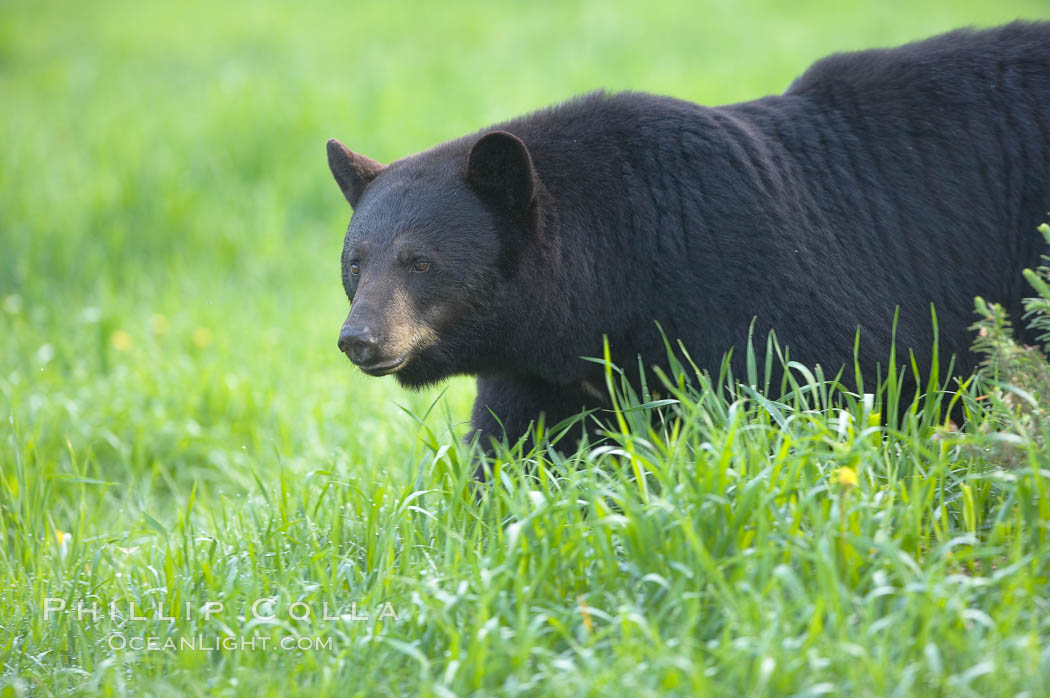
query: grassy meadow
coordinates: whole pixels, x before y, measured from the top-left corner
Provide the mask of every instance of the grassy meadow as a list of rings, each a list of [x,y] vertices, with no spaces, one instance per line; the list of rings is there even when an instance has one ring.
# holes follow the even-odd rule
[[[323,145],[329,136],[383,162],[597,87],[647,90],[716,105],[782,91],[811,61],[833,51],[899,43],[963,25],[1050,16],[1045,0],[914,2],[508,2],[38,2],[3,0],[0,14],[0,695],[427,695],[946,695],[1050,695],[1050,452],[1032,388],[990,400],[972,383],[962,397],[973,420],[962,434],[948,429],[936,411],[953,396],[935,391],[899,424],[880,418],[883,401],[834,393],[799,368],[791,394],[776,402],[682,361],[661,421],[649,430],[644,395],[624,403],[608,441],[562,457],[555,452],[504,453],[488,496],[477,503],[469,489],[471,451],[460,443],[474,393],[466,378],[416,394],[354,370],[335,347],[347,304],[339,282],[339,251],[350,211],[328,174]]]

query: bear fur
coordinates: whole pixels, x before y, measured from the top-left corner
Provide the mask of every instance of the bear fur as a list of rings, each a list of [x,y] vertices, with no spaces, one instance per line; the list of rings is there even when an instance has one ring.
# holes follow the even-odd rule
[[[796,361],[833,373],[852,364],[857,328],[861,374],[873,382],[877,363],[888,360],[894,311],[898,306],[897,351],[914,350],[920,367],[929,365],[933,335],[930,305],[936,306],[941,358],[956,354],[956,372],[965,375],[975,367],[970,331],[975,295],[1003,303],[1017,318],[1025,288],[1021,269],[1038,264],[1043,242],[1036,229],[1050,212],[1050,23],[1015,23],[987,31],[961,30],[902,47],[834,55],[817,62],[780,95],[714,108],[645,93],[592,93],[383,165],[329,141],[329,167],[354,210],[343,249],[343,282],[352,307],[340,335],[340,347],[367,372],[416,388],[459,373],[478,376],[472,425],[482,442],[525,434],[542,412],[548,424],[607,403],[601,365],[580,358],[600,356],[607,336],[614,364],[627,367],[666,361],[664,337],[681,340],[699,367],[716,369],[731,347],[738,362],[753,318],[757,337],[773,329]]]

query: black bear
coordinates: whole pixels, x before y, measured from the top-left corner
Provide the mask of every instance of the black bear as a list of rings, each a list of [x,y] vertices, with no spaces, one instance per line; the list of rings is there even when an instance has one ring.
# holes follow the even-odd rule
[[[1020,270],[1038,263],[1043,241],[1035,230],[1050,212],[1050,23],[1017,23],[990,30],[961,30],[897,48],[833,55],[814,64],[781,95],[715,108],[643,93],[592,93],[381,166],[331,140],[327,157],[333,175],[353,210],[342,253],[342,280],[352,307],[339,335],[339,348],[368,375],[393,374],[402,385],[416,388],[458,373],[478,376],[472,424],[482,441],[522,435],[542,412],[550,424],[606,401],[601,365],[580,358],[601,356],[604,335],[619,366],[652,365],[666,359],[664,337],[681,340],[700,367],[717,367],[725,351],[744,342],[754,317],[757,337],[773,328],[796,360],[831,371],[852,363],[858,326],[862,376],[888,358],[894,310],[900,308],[897,347],[914,349],[920,365],[928,365],[933,337],[930,303],[936,307],[942,355],[957,354],[960,373],[974,369],[970,331],[974,295],[984,296],[1017,313],[1025,289]]]

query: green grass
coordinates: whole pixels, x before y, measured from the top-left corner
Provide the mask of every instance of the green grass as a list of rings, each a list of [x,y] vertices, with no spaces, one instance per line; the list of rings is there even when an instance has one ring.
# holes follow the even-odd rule
[[[482,3],[35,3],[8,0],[0,5],[0,657],[0,695],[80,693],[110,695],[622,695],[1048,695],[1050,688],[1050,455],[1031,421],[982,418],[963,435],[944,430],[930,405],[890,430],[862,400],[825,395],[798,370],[798,388],[777,404],[703,376],[683,361],[680,387],[661,391],[676,402],[650,433],[639,408],[622,411],[608,443],[562,459],[554,453],[507,454],[481,504],[469,491],[469,450],[459,443],[474,392],[465,379],[417,395],[351,370],[334,345],[346,309],[337,262],[348,211],[327,171],[322,145],[329,136],[384,162],[498,120],[598,87],[644,89],[715,104],[780,91],[813,60],[831,51],[897,43],[961,25],[1049,15],[1042,0],[862,3]],[[267,636],[269,648],[209,651],[111,649],[114,632],[125,640]],[[43,614],[47,597],[101,603],[99,619]],[[249,606],[260,597],[275,597],[276,619],[253,620]],[[177,620],[128,620],[128,603],[155,617],[157,601]],[[283,638],[319,640],[321,649],[275,649]],[[206,602],[224,602],[224,610],[205,619]],[[399,615],[379,620],[385,602]]]

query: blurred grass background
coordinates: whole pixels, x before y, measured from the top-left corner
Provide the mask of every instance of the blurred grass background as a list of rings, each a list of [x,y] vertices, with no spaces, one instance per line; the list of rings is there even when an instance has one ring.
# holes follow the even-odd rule
[[[467,419],[474,389],[466,378],[417,395],[360,374],[336,351],[336,334],[348,307],[339,283],[339,250],[350,211],[329,176],[322,146],[331,136],[384,163],[485,125],[597,88],[645,90],[715,105],[780,92],[814,60],[830,52],[895,44],[957,27],[1050,16],[1045,0],[906,2],[624,2],[156,2],[105,0],[92,3],[3,0],[0,14],[0,469],[14,490],[28,487],[13,475],[20,467],[49,479],[45,527],[100,536],[140,525],[142,511],[165,522],[186,506],[195,485],[198,507],[221,507],[222,494],[237,495],[285,471],[300,476],[322,467],[346,474],[393,473],[394,480],[414,477],[420,453],[414,417],[438,402],[427,422],[439,430]],[[83,498],[78,478],[104,482]],[[8,557],[9,581],[27,572]]]

